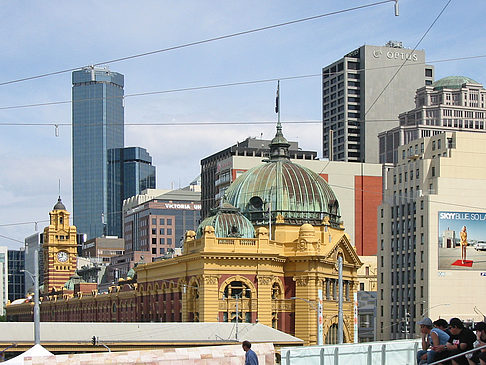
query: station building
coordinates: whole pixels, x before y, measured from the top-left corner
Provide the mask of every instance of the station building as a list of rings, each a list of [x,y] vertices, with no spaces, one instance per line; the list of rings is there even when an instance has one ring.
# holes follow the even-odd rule
[[[318,321],[317,302],[322,300],[323,316],[320,322],[326,343],[336,343],[338,336],[338,303],[339,293],[337,261],[342,256],[344,342],[353,342],[356,322],[354,297],[358,289],[357,270],[362,264],[344,229],[338,200],[326,181],[310,170],[289,161],[289,144],[282,134],[281,126],[277,124],[277,133],[270,145],[270,160],[240,176],[228,189],[223,203],[200,223],[198,229],[186,232],[182,255],[170,259],[140,264],[129,272],[126,280],[121,279],[107,294],[100,294],[88,283],[76,282],[72,289],[44,296],[41,307],[42,321],[133,322],[259,322],[300,338],[307,344],[317,344]],[[32,320],[32,302],[17,302],[6,307],[10,320]]]

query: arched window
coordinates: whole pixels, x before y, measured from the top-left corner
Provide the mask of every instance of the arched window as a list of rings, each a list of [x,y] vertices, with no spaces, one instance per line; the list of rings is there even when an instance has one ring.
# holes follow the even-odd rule
[[[272,286],[271,292],[272,304],[272,308],[276,309],[272,312],[272,328],[279,329],[279,310],[276,308],[279,308],[279,300],[282,299],[282,289],[278,282],[274,282]]]
[[[222,315],[222,322],[236,322],[238,317],[238,322],[244,322],[251,323],[252,319],[251,296],[251,290],[249,286],[243,282],[238,280],[234,280],[227,284],[223,292],[222,299],[225,303],[225,309]]]
[[[272,299],[279,299],[281,292],[279,284],[276,281],[272,286]]]
[[[197,282],[195,282],[192,288],[191,287],[193,296],[195,299],[199,299],[199,287]]]
[[[224,298],[251,298],[251,291],[247,285],[240,281],[233,281],[225,287],[224,292]]]

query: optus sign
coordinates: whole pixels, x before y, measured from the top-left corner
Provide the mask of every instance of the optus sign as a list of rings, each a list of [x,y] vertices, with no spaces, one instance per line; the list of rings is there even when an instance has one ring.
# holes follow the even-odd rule
[[[399,60],[407,60],[414,61],[414,62],[418,61],[418,57],[417,54],[409,52],[397,51],[390,51],[384,52],[381,50],[374,50],[373,53],[373,57],[376,58],[386,58],[392,60],[392,59]]]

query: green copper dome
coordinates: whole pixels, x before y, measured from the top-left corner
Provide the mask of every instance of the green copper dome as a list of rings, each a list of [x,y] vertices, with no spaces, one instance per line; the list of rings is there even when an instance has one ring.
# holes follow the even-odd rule
[[[70,278],[64,285],[64,289],[70,290],[74,290],[74,289],[75,284],[78,284],[84,282],[84,281],[76,272],[74,275],[70,277]]]
[[[463,84],[467,83],[472,84],[481,84],[476,81],[470,78],[463,76],[450,76],[440,79],[432,84],[435,90],[440,90],[445,88],[450,89],[459,89],[461,88]]]
[[[281,127],[278,123],[276,136],[270,145],[270,160],[266,164],[253,168],[236,179],[226,191],[226,200],[238,209],[254,224],[265,224],[268,220],[269,205],[273,221],[279,215],[283,216],[286,223],[295,224],[301,224],[306,223],[319,224],[326,215],[330,218],[331,223],[338,224],[340,220],[339,205],[334,193],[325,180],[314,172],[290,161],[288,154],[289,145],[281,133]]]
[[[238,209],[227,203],[225,203],[213,212],[213,214],[203,220],[200,224],[197,230],[196,238],[202,237],[206,226],[212,226],[215,230],[215,236],[220,238],[224,237],[253,238],[255,237],[255,231],[251,222],[244,216],[240,213]]]
[[[134,268],[131,268],[127,273],[126,278],[129,279],[133,279],[136,273],[135,272]]]

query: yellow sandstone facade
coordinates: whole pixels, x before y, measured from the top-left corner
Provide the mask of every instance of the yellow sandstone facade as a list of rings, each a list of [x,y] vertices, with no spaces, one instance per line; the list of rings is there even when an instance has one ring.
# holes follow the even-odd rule
[[[237,303],[239,322],[258,322],[292,334],[310,344],[317,344],[317,313],[312,304],[317,305],[319,288],[323,291],[323,327],[326,343],[336,342],[338,316],[337,293],[338,272],[335,266],[339,255],[343,256],[344,306],[344,340],[350,342],[354,337],[353,295],[357,289],[357,268],[362,264],[343,230],[332,228],[326,218],[319,228],[304,223],[301,227],[278,224],[272,227],[275,240],[269,240],[267,227],[257,227],[255,238],[216,237],[213,226],[204,226],[204,235],[199,239],[195,239],[195,232],[187,232],[183,255],[172,259],[137,266],[137,280],[140,291],[157,294],[166,292],[175,278],[181,278],[176,282],[182,297],[182,321],[235,321]],[[154,308],[147,308],[151,317]]]
[[[174,258],[138,265],[126,280],[121,279],[107,294],[98,294],[90,285],[80,283],[71,291],[64,291],[44,296],[41,306],[41,321],[59,321],[174,322],[235,322],[234,340],[245,340],[238,334],[236,322],[262,323],[300,338],[308,345],[317,344],[319,294],[322,290],[323,317],[321,322],[325,343],[338,343],[338,258],[343,257],[343,329],[345,342],[354,342],[354,295],[359,288],[358,271],[362,264],[344,229],[339,212],[339,204],[332,190],[322,178],[311,171],[291,162],[288,156],[288,144],[281,132],[281,126],[277,124],[277,133],[272,143],[270,160],[240,176],[227,190],[224,204],[202,221],[197,231],[187,231],[183,247],[183,255]],[[6,308],[10,320],[32,320],[32,302],[17,303]],[[46,259],[50,270],[56,271],[59,263],[52,259],[62,249],[71,252],[59,242],[50,249]],[[51,225],[59,216],[51,214]]]

